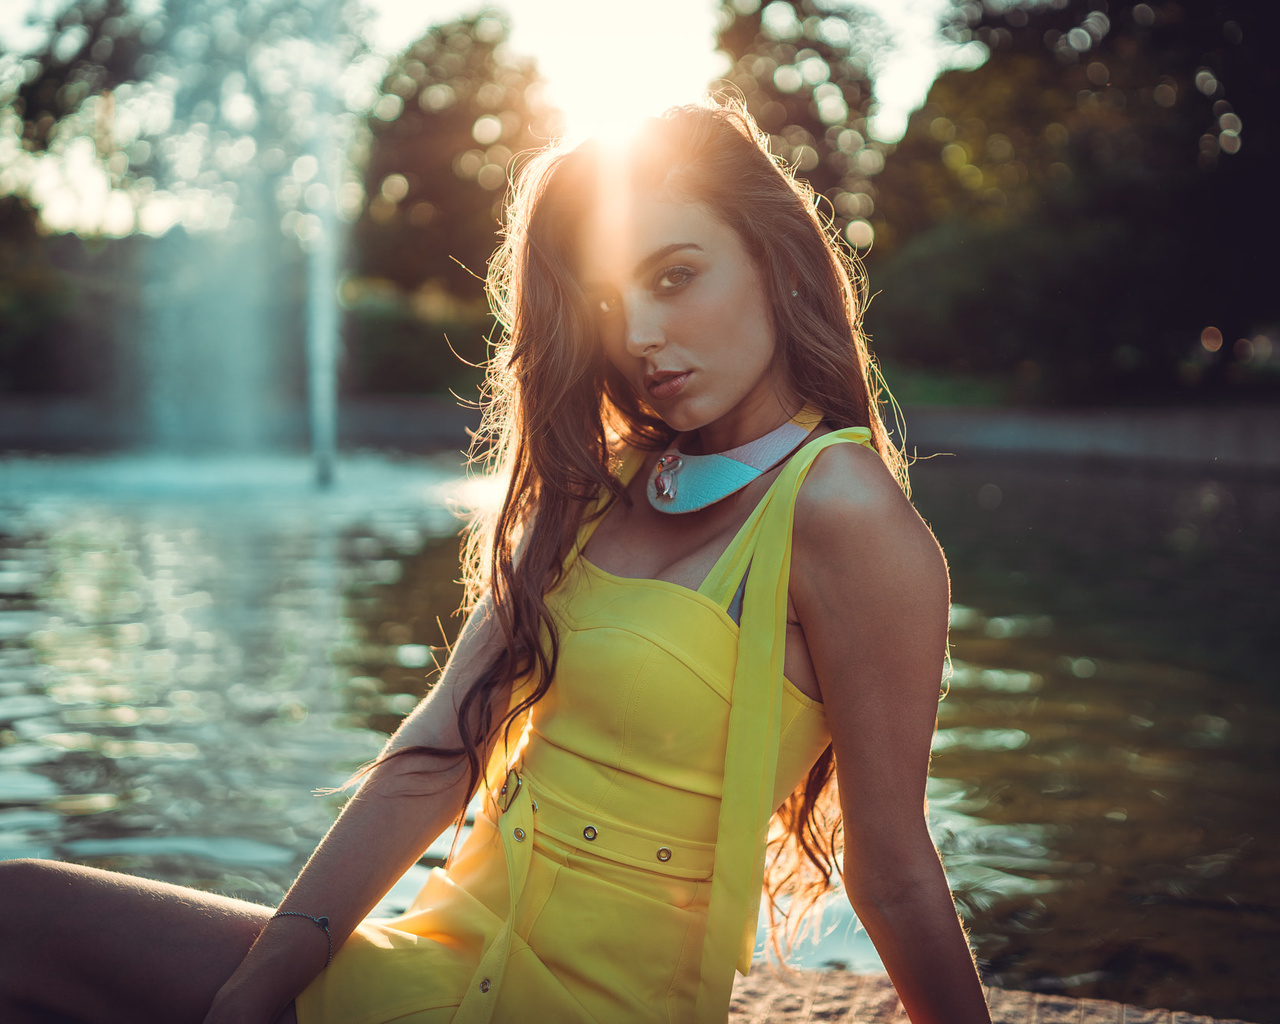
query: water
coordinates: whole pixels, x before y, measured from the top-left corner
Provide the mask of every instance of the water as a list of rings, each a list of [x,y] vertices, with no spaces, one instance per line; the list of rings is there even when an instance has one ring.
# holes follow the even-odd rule
[[[934,770],[943,794],[941,844],[980,954],[1003,983],[1262,1021],[1280,1020],[1270,957],[1280,937],[1280,828],[1274,814],[1280,758],[1280,684],[1270,643],[1280,634],[1280,615],[1272,598],[1280,575],[1280,482],[1264,478],[1165,474],[1135,466],[1093,470],[1069,464],[946,463],[939,459],[917,472],[917,502],[952,556],[956,601],[975,607],[956,616],[953,690],[941,706]],[[987,869],[1004,870],[1041,887],[1033,894],[981,882]],[[977,817],[984,827],[946,831],[950,812]]]
[[[415,699],[372,691],[371,674],[403,661],[413,664],[412,684],[420,693],[429,644],[442,641],[434,623],[397,644],[366,637],[362,609],[422,561],[424,545],[455,533],[459,524],[446,505],[457,490],[457,461],[347,459],[339,485],[318,497],[307,462],[294,458],[191,460],[122,458],[11,460],[0,465],[0,815],[0,856],[68,856],[264,901],[275,901],[334,817],[339,799],[313,796],[315,788],[336,786],[381,745],[370,719],[388,727]],[[434,603],[445,617],[456,597]],[[443,590],[457,573],[440,567]]]
[[[1280,486],[1268,481],[935,460],[916,467],[916,501],[948,550],[954,576],[953,677],[941,711],[930,792],[933,829],[984,969],[1002,983],[1264,1021],[1277,1020],[1270,960],[1278,929],[1280,828],[1273,818],[1280,713],[1272,655]],[[456,627],[458,524],[446,506],[458,493],[457,458],[391,460],[373,456],[341,461],[333,490],[316,495],[306,460],[14,459],[0,463],[0,856],[57,856],[158,877],[267,903],[276,901],[335,815],[341,798],[316,794],[368,758],[422,692],[431,657]],[[823,939],[796,947],[799,964],[872,967],[875,953],[838,899],[825,914]],[[391,913],[421,879],[421,866],[382,905]]]

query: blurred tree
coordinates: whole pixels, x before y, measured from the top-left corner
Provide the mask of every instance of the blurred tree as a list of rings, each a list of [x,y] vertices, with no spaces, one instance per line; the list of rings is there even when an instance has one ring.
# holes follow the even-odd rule
[[[66,152],[82,140],[91,142],[111,187],[130,200],[123,205],[108,197],[106,220],[70,220],[65,227],[56,210],[47,218],[51,228],[121,235],[136,227],[153,234],[163,233],[179,216],[189,229],[223,224],[234,207],[253,220],[269,215],[259,200],[275,196],[283,210],[304,213],[310,205],[304,191],[314,172],[304,160],[320,124],[315,99],[318,85],[337,92],[348,116],[324,127],[350,137],[371,101],[371,63],[360,33],[364,11],[357,0],[325,0],[308,6],[289,0],[165,0],[154,6],[119,0],[91,0],[69,5],[53,20],[45,46],[21,60],[21,77],[11,94],[0,96],[20,120],[22,145],[29,153]],[[137,225],[120,221],[130,205]],[[154,198],[154,192],[178,193],[182,208],[170,195]]]
[[[883,45],[883,26],[870,12],[850,5],[838,6],[816,0],[776,0],[762,8],[757,0],[723,0],[719,47],[728,57],[732,66],[725,79],[731,93],[739,94],[763,131],[769,132],[771,151],[789,164],[830,204],[824,210],[854,246],[867,247],[872,241],[869,219],[877,200],[872,180],[884,165],[885,146],[867,136],[867,114],[873,98],[867,70],[877,46]]]
[[[336,201],[340,214],[355,223],[342,296],[347,309],[344,388],[357,391],[440,390],[468,376],[449,343],[475,362],[483,358],[490,321],[480,281],[492,248],[512,155],[547,141],[557,130],[556,115],[538,100],[538,79],[531,62],[515,60],[506,49],[508,23],[498,14],[479,15],[433,29],[390,64],[368,56],[361,38],[362,6],[355,0],[330,0],[309,6],[289,0],[166,0],[156,8],[119,0],[73,4],[56,17],[46,45],[24,59],[1,99],[30,159],[82,160],[76,173],[97,175],[96,202],[78,204],[66,179],[42,191],[33,173],[0,178],[0,192],[15,191],[39,210],[43,229],[115,236],[137,231],[164,237],[145,247],[143,277],[162,277],[165,267],[182,263],[183,231],[215,231],[198,242],[208,251],[228,233],[257,247],[258,259],[220,259],[219,289],[236,291],[242,305],[272,306],[296,391],[301,383],[302,252],[319,232],[322,207]],[[324,181],[315,141],[324,122],[350,157],[346,175],[334,194]],[[329,94],[336,98],[337,121],[323,122],[318,103]],[[270,281],[261,274],[264,259],[274,267]]]
[[[509,25],[498,14],[489,13],[433,28],[392,62],[381,85],[381,98],[375,103],[369,156],[363,173],[368,200],[355,228],[357,252],[356,272],[390,280],[409,292],[428,282],[463,300],[482,296],[484,268],[495,243],[503,196],[514,155],[540,146],[558,133],[558,121],[538,97],[540,83],[532,62],[514,57],[505,48]]]
[[[541,146],[561,132],[557,113],[540,100],[541,84],[532,61],[515,58],[506,47],[509,28],[504,16],[490,12],[435,27],[390,63],[373,109],[368,157],[364,167],[365,205],[354,227],[353,277],[347,282],[349,364],[346,385],[357,390],[418,390],[463,384],[473,375],[450,349],[474,364],[487,357],[486,339],[493,326],[483,292],[486,263],[496,244],[507,180],[519,153]]]
[[[41,231],[78,234],[116,252],[113,259],[87,261],[68,253],[78,296],[115,294],[105,316],[95,307],[97,334],[112,339],[99,391],[129,417],[146,419],[152,440],[203,443],[195,437],[160,435],[162,431],[233,431],[236,444],[265,440],[280,421],[276,406],[296,402],[302,390],[303,253],[320,231],[319,209],[359,197],[358,178],[322,184],[314,151],[318,136],[336,137],[339,148],[359,137],[375,79],[359,31],[363,10],[352,0],[326,0],[308,5],[286,0],[168,0],[145,4],[116,0],[90,0],[65,6],[53,20],[44,46],[20,60],[0,61],[0,145],[12,158],[0,175],[0,193],[14,193],[36,209]],[[72,333],[50,321],[42,346],[47,368],[73,358]],[[125,235],[153,236],[140,246]],[[78,301],[72,319],[89,314]]]
[[[990,49],[990,59],[975,71],[952,71],[939,78],[880,177],[876,236],[883,245],[867,262],[878,296],[867,317],[882,354],[901,363],[950,371],[1009,374],[1024,398],[1088,400],[1204,394],[1207,385],[1274,381],[1271,335],[1280,311],[1259,252],[1259,222],[1275,227],[1273,103],[1277,98],[1277,76],[1264,51],[1274,36],[1274,14],[1228,4],[1136,3],[1059,0],[1051,4],[983,6],[959,2],[948,30],[956,39],[977,38]]]
[[[14,197],[1,197],[0,202],[0,392],[42,390],[61,382],[57,367],[48,365],[51,353],[49,345],[42,344],[50,330],[65,313],[70,300],[70,285],[50,262],[45,240],[37,231],[34,212]]]

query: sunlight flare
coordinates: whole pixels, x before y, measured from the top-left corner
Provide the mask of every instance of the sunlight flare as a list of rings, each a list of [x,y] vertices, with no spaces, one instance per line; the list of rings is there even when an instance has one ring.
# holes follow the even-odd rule
[[[705,95],[708,83],[728,70],[723,55],[714,51],[715,17],[710,4],[691,4],[684,0],[652,0],[644,5],[601,3],[596,0],[559,0],[538,5],[545,16],[534,16],[532,9],[519,9],[513,21],[511,49],[535,55],[548,81],[548,98],[565,113],[567,139],[574,142],[590,135],[619,143],[629,137],[644,117],[654,115],[673,105],[698,101]]]

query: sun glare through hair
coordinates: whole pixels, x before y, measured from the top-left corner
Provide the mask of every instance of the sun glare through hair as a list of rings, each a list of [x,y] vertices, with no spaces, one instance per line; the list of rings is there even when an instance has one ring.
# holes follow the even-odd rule
[[[565,115],[567,141],[575,142],[590,136],[619,144],[633,135],[642,119],[674,105],[695,101],[705,94],[708,83],[726,71],[723,55],[714,52],[715,13],[711,4],[690,3],[686,0],[649,0],[645,5],[602,3],[597,0],[545,0],[540,5],[522,5],[513,18],[511,49],[536,55],[540,70],[548,80],[549,98]],[[535,7],[546,16],[533,16]]]

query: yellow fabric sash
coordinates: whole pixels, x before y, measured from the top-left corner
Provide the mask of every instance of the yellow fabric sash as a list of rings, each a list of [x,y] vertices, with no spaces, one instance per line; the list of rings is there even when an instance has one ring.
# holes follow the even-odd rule
[[[871,447],[871,432],[865,428],[845,428],[814,439],[792,456],[740,534],[736,562],[749,563],[732,693],[725,772],[695,1020],[699,1024],[723,1024],[731,995],[735,969],[748,974],[754,948],[762,889],[768,827],[774,812],[774,791],[779,742],[794,500],[815,456],[833,444],[852,441]],[[745,573],[746,563],[732,567]]]

